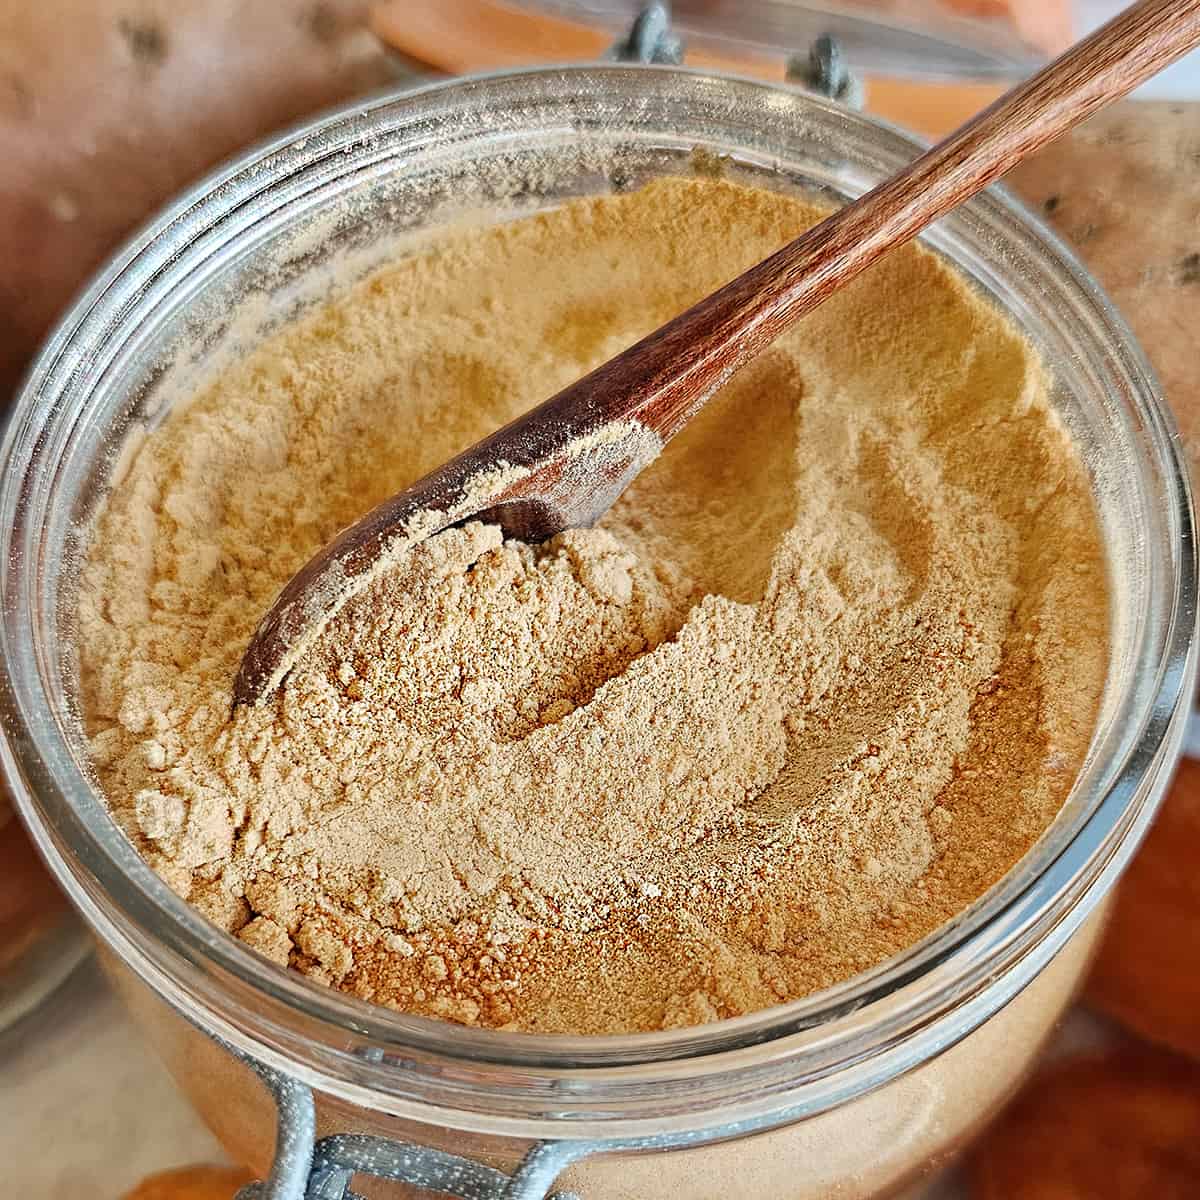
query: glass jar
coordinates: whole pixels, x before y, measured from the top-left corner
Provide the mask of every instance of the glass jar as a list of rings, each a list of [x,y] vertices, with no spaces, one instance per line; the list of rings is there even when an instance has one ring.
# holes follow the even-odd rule
[[[1179,749],[1195,679],[1196,565],[1190,492],[1170,417],[1130,333],[1068,250],[1003,192],[993,189],[938,224],[926,238],[1039,345],[1054,376],[1054,404],[1088,464],[1110,558],[1113,596],[1111,664],[1094,739],[1076,786],[1058,819],[1013,871],[955,920],[898,956],[821,994],[736,1019],[670,1032],[599,1038],[533,1036],[459,1027],[378,1008],[269,964],[172,895],[113,824],[90,780],[75,706],[71,630],[79,528],[135,442],[221,362],[403,249],[406,238],[456,219],[499,220],[661,175],[723,167],[749,182],[837,199],[856,195],[912,157],[915,143],[869,118],[793,90],[687,69],[601,65],[464,79],[362,103],[264,145],[194,188],[130,242],[66,317],[32,372],[6,437],[0,493],[0,646],[8,673],[0,754],[19,806],[60,880],[106,947],[108,969],[183,1086],[234,1156],[263,1171],[271,1156],[274,1112],[265,1092],[213,1037],[315,1089],[321,1130],[361,1130],[445,1148],[509,1169],[542,1140],[542,1190],[557,1171],[588,1200],[654,1195],[802,1200],[883,1195],[952,1152],[1012,1090],[1070,998],[1088,960],[1100,905],[1151,819]],[[600,1142],[611,1152],[569,1165]]]

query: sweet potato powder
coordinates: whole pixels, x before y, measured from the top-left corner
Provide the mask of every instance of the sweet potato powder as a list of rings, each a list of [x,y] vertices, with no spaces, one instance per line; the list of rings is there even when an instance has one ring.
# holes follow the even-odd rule
[[[279,963],[375,1003],[472,1024],[545,1032],[610,1033],[697,1024],[794,999],[868,968],[942,924],[999,879],[1056,815],[1086,753],[1107,668],[1108,594],[1100,531],[1083,463],[1049,404],[1043,366],[1017,331],[938,259],[915,246],[898,251],[839,294],[738,376],[640,478],[600,525],[530,548],[478,524],[424,541],[349,602],[270,702],[231,713],[231,682],[248,639],[279,588],[326,540],[369,508],[631,342],[816,220],[818,210],[797,199],[710,179],[673,179],[496,226],[450,232],[342,295],[224,372],[135,450],[94,522],[78,600],[82,704],[97,778],[120,825],[169,884],[223,928]]]

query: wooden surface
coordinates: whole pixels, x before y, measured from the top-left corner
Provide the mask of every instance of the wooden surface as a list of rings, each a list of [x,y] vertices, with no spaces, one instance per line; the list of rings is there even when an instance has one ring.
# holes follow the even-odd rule
[[[733,374],[800,318],[886,253],[1006,172],[1013,165],[1200,43],[1200,0],[1141,0],[892,177],[591,373],[379,506],[316,555],[284,588],[247,647],[234,687],[235,703],[257,703],[275,691],[299,650],[323,629],[334,602],[353,594],[370,576],[374,564],[417,513],[444,513],[442,528],[475,516],[499,523],[507,535],[538,542],[569,526],[590,524],[608,508],[652,456],[636,428],[649,429],[665,445]],[[524,477],[498,489],[475,507],[465,504],[470,483],[501,461],[526,470]],[[604,442],[604,455],[576,453],[582,441]]]

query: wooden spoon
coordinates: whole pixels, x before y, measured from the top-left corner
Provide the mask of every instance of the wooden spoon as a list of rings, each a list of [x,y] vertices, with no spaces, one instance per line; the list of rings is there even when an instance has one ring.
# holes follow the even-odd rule
[[[499,524],[506,536],[538,542],[568,527],[592,525],[726,381],[791,325],[884,254],[993,181],[1020,160],[1200,44],[1200,0],[1140,0],[905,168],[622,353],[379,506],[321,550],[282,590],[246,649],[234,686],[234,704],[259,702],[272,694],[303,652],[350,597],[407,548],[444,528],[473,519]]]

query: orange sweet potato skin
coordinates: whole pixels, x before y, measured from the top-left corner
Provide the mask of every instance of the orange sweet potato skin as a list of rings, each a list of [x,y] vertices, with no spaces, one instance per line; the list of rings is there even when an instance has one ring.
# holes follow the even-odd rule
[[[123,1200],[232,1200],[240,1188],[251,1181],[252,1176],[242,1168],[201,1165],[166,1171],[146,1178],[132,1191],[126,1194]]]
[[[306,114],[384,84],[393,76],[384,49],[365,29],[366,0],[70,0],[0,5],[0,344],[0,408],[37,345],[79,286],[123,237],[191,179],[255,139]]]
[[[1197,338],[1200,327],[1200,104],[1126,101],[1103,112],[1015,168],[1005,181],[1073,246],[1129,322],[1155,368],[1177,420],[1194,468],[1200,467],[1200,368],[1197,364]]]
[[[1071,243],[1125,316],[1154,366],[1177,420],[1196,480],[1200,475],[1200,104],[1124,102],[1101,114],[1015,169],[1006,181]],[[1184,760],[1155,824],[1119,888],[1114,915],[1087,991],[1087,1000],[1142,1036],[1200,1058],[1200,762]]]
[[[1044,1068],[972,1152],[969,1167],[972,1200],[1193,1200],[1200,1192],[1200,1139],[1195,1135],[1200,1116],[1200,1067],[1144,1047],[1129,1047],[1062,1061]]]

